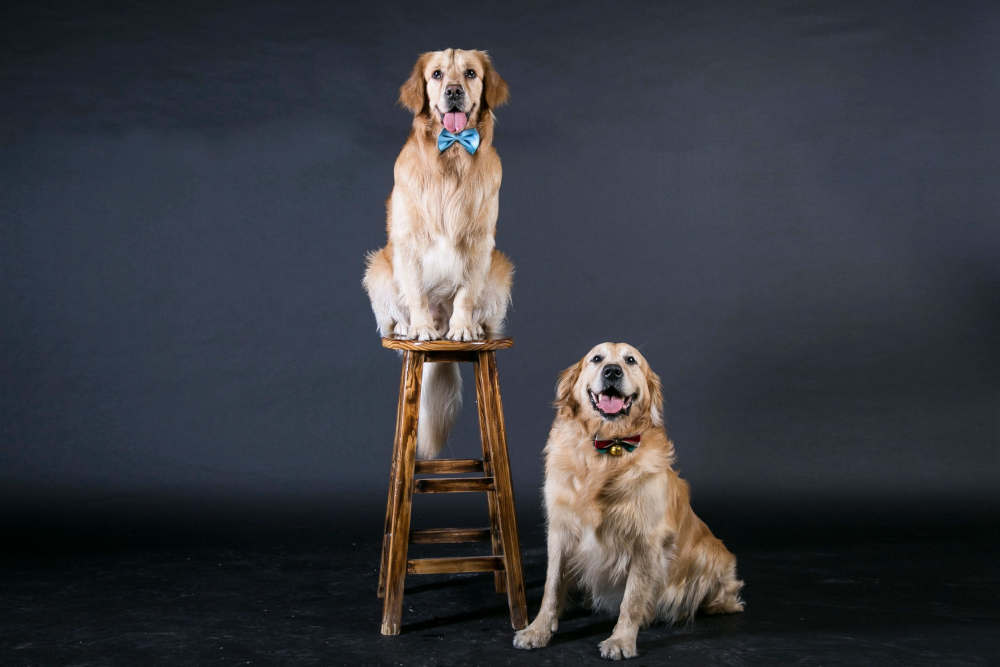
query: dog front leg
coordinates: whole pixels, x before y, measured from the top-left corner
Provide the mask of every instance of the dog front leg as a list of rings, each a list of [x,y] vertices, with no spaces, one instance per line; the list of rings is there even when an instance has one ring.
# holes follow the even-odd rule
[[[547,572],[542,601],[537,616],[529,626],[515,633],[513,644],[516,648],[527,649],[540,648],[548,645],[552,635],[558,629],[558,620],[565,602],[567,584],[564,569],[564,546],[562,542],[561,531],[549,529],[548,538],[548,557]]]
[[[492,254],[492,248],[487,248],[485,252],[477,252],[467,268],[464,283],[457,289],[454,299],[452,312],[446,337],[452,340],[463,341],[482,339],[484,335],[483,323],[475,320],[474,314],[482,297],[490,267]]]
[[[611,636],[599,644],[600,655],[604,658],[615,660],[637,656],[636,640],[639,629],[649,622],[652,617],[655,599],[656,578],[653,574],[654,567],[647,557],[639,556],[631,563],[618,619]]]
[[[438,335],[430,309],[428,296],[423,286],[422,271],[419,261],[414,257],[402,252],[397,252],[392,260],[395,268],[394,276],[409,314],[409,325],[404,336],[413,339],[426,340],[437,339]]]

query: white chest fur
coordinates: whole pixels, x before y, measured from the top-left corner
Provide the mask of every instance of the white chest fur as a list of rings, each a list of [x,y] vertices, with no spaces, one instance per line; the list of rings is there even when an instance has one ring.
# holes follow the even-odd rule
[[[637,543],[635,537],[639,535],[658,535],[663,531],[666,515],[666,493],[662,480],[637,480],[628,493],[611,502],[601,488],[592,484],[593,479],[568,474],[551,476],[546,485],[546,498],[551,526],[561,526],[566,539],[563,543],[568,566],[579,584],[590,596],[595,607],[615,612],[622,597]],[[665,551],[661,555],[665,569],[667,555]]]
[[[443,236],[432,239],[432,244],[428,247],[422,259],[422,277],[424,288],[428,294],[440,295],[453,293],[462,282],[466,269],[463,257],[452,240]]]

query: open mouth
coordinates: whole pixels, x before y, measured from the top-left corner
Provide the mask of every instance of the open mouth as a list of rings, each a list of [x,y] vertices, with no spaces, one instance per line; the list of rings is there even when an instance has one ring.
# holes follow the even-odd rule
[[[442,123],[448,132],[457,133],[462,131],[466,128],[472,109],[468,113],[458,110],[454,110],[446,112],[442,112],[437,109]]]
[[[614,388],[609,387],[596,394],[592,391],[588,389],[588,393],[591,404],[604,418],[611,419],[629,414],[632,403],[637,396],[637,392],[627,397],[623,395]]]

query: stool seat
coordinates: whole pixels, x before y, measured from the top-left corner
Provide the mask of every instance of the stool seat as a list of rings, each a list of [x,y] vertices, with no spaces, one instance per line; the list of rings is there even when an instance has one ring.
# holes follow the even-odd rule
[[[434,340],[423,341],[398,337],[386,337],[381,339],[383,347],[396,350],[432,352],[475,352],[505,349],[513,347],[513,338],[498,338],[474,340],[470,341]]]
[[[493,572],[495,591],[507,594],[511,623],[516,630],[527,625],[525,597],[521,559],[495,352],[512,347],[513,339],[497,338],[468,341],[435,340],[423,341],[387,336],[381,340],[384,347],[401,351],[403,357],[389,488],[382,542],[378,595],[384,599],[381,632],[386,636],[400,633],[405,575]],[[473,362],[483,459],[444,459],[416,460],[416,443],[423,362]],[[488,527],[470,527],[411,529],[412,494],[445,494],[485,492],[490,523]],[[492,555],[412,559],[407,555],[410,543],[431,544],[475,542],[490,541]],[[477,476],[432,478],[425,475],[452,475],[456,473],[481,473]]]

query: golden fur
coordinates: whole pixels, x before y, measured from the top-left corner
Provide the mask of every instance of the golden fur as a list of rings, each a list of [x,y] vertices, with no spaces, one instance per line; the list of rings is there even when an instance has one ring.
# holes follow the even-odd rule
[[[449,49],[421,54],[400,91],[399,102],[414,114],[411,131],[395,163],[393,188],[387,203],[387,245],[369,255],[364,280],[380,333],[424,340],[444,337],[462,341],[500,335],[510,297],[513,268],[509,260],[494,247],[502,169],[493,141],[495,120],[492,110],[506,102],[509,90],[485,52]],[[461,382],[456,364],[426,364],[423,382],[418,434],[418,453],[424,457],[435,456],[442,448],[461,402]],[[478,129],[481,144],[473,155],[456,143],[439,153],[437,142],[449,104],[445,87],[461,86],[466,128]]]
[[[444,337],[456,340],[471,340],[501,329],[509,297],[512,267],[508,259],[494,248],[502,170],[500,160],[492,144],[495,124],[492,110],[506,102],[509,90],[484,51],[447,50],[421,54],[400,92],[400,103],[415,114],[411,132],[397,159],[394,170],[394,186],[387,203],[387,246],[370,254],[364,280],[382,336],[395,334],[423,340]],[[436,140],[443,127],[441,118],[445,85],[463,85],[468,124],[479,131],[481,142],[475,154],[470,155],[458,143],[439,153]],[[476,73],[474,79],[464,76],[470,70]],[[439,80],[432,77],[435,71],[443,72]]]
[[[514,645],[519,648],[545,647],[556,629],[568,585],[575,584],[587,594],[595,608],[618,613],[618,621],[611,636],[600,644],[600,654],[607,659],[635,657],[637,631],[659,617],[669,623],[692,618],[696,612],[731,613],[744,609],[739,594],[743,584],[736,576],[736,559],[692,511],[688,484],[673,470],[674,448],[663,427],[663,400],[660,380],[637,349],[623,343],[601,343],[560,375],[556,395],[557,412],[545,450],[545,503],[548,526],[548,569],[541,607],[533,623],[515,634]],[[623,394],[632,397],[630,411],[607,418],[590,398],[601,393],[602,371],[610,363],[621,368]],[[641,434],[639,447],[618,457],[596,451],[593,440],[627,436]]]

